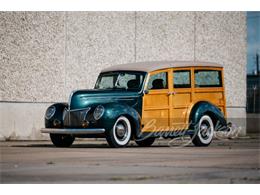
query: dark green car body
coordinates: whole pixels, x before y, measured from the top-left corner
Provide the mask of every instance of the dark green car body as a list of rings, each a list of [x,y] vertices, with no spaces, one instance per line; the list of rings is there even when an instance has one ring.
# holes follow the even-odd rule
[[[64,128],[62,127],[71,128],[83,128],[79,120],[76,125],[65,126],[63,116],[64,109],[68,109],[69,111],[78,110],[78,112],[87,108],[91,108],[88,113],[87,119],[89,123],[87,128],[105,128],[106,131],[111,130],[117,118],[122,115],[127,116],[130,120],[131,124],[136,130],[140,130],[141,117],[142,113],[142,93],[138,92],[132,92],[113,90],[80,90],[72,92],[70,100],[70,104],[64,103],[58,103],[51,105],[56,107],[56,112],[54,116],[50,120],[45,119],[45,128],[52,128],[54,120],[57,119],[61,122],[59,128]],[[92,116],[95,109],[98,105],[102,105],[105,109],[105,111],[103,115],[100,119],[96,121]]]

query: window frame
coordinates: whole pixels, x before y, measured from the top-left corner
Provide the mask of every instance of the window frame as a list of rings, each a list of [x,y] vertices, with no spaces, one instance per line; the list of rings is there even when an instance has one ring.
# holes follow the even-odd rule
[[[169,72],[169,70],[167,69],[162,69],[164,70],[160,70],[154,71],[149,74],[149,79],[148,77],[147,83],[145,89],[149,91],[165,91],[165,90],[169,91],[170,87],[169,82],[169,75],[170,77]],[[166,88],[158,89],[149,89],[148,87],[150,80],[153,75],[159,74],[162,73],[166,73],[166,84],[167,84]]]
[[[216,68],[205,67],[201,68],[196,68],[193,70],[194,78],[193,77],[194,88],[198,89],[211,88],[215,88],[213,89],[219,88],[223,88],[224,86],[223,80],[223,76],[222,69],[220,68]],[[208,85],[200,86],[196,86],[196,72],[198,72],[199,71],[205,71],[212,72],[214,71],[218,72],[219,80],[220,84],[219,82],[219,85]]]
[[[171,79],[172,79],[172,86],[173,84],[172,88],[175,89],[188,89],[192,88],[192,75],[191,77],[192,73],[192,70],[190,68],[187,68],[183,69],[173,69],[172,71],[172,75],[173,75]],[[189,72],[189,87],[175,87],[174,78],[175,78],[175,74],[174,73],[176,72]]]
[[[136,87],[136,91],[135,89],[129,89],[129,91],[135,91],[139,93],[142,92],[146,79],[147,72],[146,74],[146,72],[138,71],[129,71],[117,70],[119,71],[114,71],[102,72],[99,74],[96,80],[94,87],[94,89],[98,89],[96,88],[98,83],[101,78],[102,75],[105,74],[121,73],[132,74],[139,74],[143,76],[142,83],[142,85],[141,83],[138,89]],[[114,90],[112,89],[101,89],[104,90]]]

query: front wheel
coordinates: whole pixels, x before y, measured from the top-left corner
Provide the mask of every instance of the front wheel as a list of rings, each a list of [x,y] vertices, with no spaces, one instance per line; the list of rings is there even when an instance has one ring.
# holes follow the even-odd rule
[[[211,118],[207,115],[203,115],[200,119],[198,124],[196,125],[195,129],[195,133],[192,137],[192,141],[195,146],[208,146],[211,142],[213,138],[214,132],[214,126]]]
[[[76,138],[70,135],[54,134],[50,134],[50,137],[53,144],[57,147],[70,147],[74,141],[75,139]]]
[[[129,143],[131,136],[131,125],[129,119],[124,116],[120,116],[116,121],[114,125],[112,130],[106,132],[106,139],[108,143],[110,146],[115,148],[120,147],[124,147]]]

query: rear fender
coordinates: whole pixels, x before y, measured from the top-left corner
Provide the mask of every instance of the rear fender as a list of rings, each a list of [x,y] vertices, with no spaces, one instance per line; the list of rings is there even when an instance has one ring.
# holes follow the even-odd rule
[[[195,125],[198,124],[198,123],[200,119],[203,115],[209,115],[211,118],[215,127],[215,130],[223,130],[227,127],[227,123],[224,115],[219,108],[212,104],[208,102],[202,101],[204,102],[199,102],[194,105],[191,111],[189,119],[190,124],[189,129],[195,129]]]

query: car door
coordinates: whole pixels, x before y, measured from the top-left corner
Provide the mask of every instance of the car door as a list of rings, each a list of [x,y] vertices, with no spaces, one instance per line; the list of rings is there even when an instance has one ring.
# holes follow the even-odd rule
[[[191,76],[191,72],[192,74],[191,68],[176,68],[178,69],[173,69],[173,75],[172,82],[173,86],[172,91],[170,97],[172,99],[172,103],[171,124],[172,130],[178,130],[185,129],[189,126],[187,120],[189,116],[188,117],[189,106],[191,105],[192,101],[192,91]]]
[[[143,97],[142,121],[142,127],[143,125],[142,131],[145,132],[164,131],[169,129],[170,106],[169,95],[169,87],[168,78],[170,71],[168,70],[164,70],[160,71],[156,71],[149,74],[148,82],[147,82],[144,96]]]

